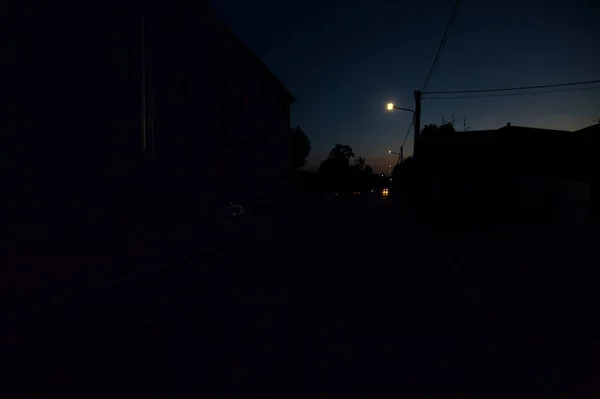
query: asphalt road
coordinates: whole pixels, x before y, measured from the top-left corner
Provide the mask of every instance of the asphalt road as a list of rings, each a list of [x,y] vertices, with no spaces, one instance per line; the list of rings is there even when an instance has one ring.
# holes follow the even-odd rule
[[[433,397],[466,396],[488,397],[561,395],[573,397],[597,393],[599,342],[594,317],[597,300],[591,268],[595,263],[592,229],[579,226],[503,225],[464,228],[454,225],[432,225],[431,220],[390,198],[376,197],[325,202],[308,201],[259,224],[251,220],[215,250],[183,256],[178,260],[54,303],[34,316],[22,317],[8,336],[11,368],[21,393],[87,396],[186,397],[205,395],[224,397],[328,397],[414,394]]]

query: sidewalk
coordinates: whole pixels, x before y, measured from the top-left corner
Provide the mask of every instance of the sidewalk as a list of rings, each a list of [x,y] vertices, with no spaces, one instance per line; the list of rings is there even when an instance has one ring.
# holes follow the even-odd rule
[[[68,292],[75,290],[85,290],[116,278],[164,263],[173,262],[184,256],[214,248],[225,239],[225,229],[217,226],[201,225],[180,225],[160,230],[132,229],[127,233],[114,228],[92,237],[86,237],[82,234],[78,235],[74,232],[65,235],[49,232],[35,236],[10,236],[9,245],[10,250],[4,259],[1,278],[4,303],[10,308],[24,307],[33,307],[53,300]]]
[[[126,232],[115,229],[104,237],[93,240],[76,239],[72,234],[68,240],[54,239],[49,235],[34,241],[21,240],[12,246],[14,251],[5,262],[2,278],[5,301],[10,307],[23,306],[29,307],[48,302],[72,291],[83,290],[151,268],[175,265],[185,258],[212,251],[235,251],[236,245],[269,241],[281,237],[289,223],[289,215],[280,208],[272,207],[255,212],[251,211],[229,224],[204,223],[190,220],[167,226],[149,228],[139,227]]]
[[[215,251],[235,251],[237,245],[260,244],[291,239],[293,235],[292,227],[306,216],[306,199],[301,197],[287,198],[283,196],[276,201],[245,209],[246,213],[231,224],[203,223],[192,218],[174,223],[150,226],[125,227],[115,223],[102,234],[86,239],[72,231],[65,240],[47,232],[34,241],[16,239],[9,258],[5,263],[2,276],[3,290],[8,306],[13,308],[24,305],[28,307],[46,303],[67,293],[88,288],[151,268],[170,264],[175,265],[186,257],[196,256],[200,253]]]

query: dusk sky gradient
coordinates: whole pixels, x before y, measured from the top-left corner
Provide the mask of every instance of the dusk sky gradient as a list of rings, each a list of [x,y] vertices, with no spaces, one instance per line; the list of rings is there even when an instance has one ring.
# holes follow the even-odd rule
[[[397,160],[386,152],[391,149],[397,152],[413,116],[407,112],[385,110],[385,103],[394,102],[399,106],[414,109],[413,90],[421,88],[429,71],[454,5],[454,0],[418,1],[323,1],[209,0],[221,17],[262,60],[298,100],[291,108],[291,126],[300,125],[312,140],[312,151],[308,161],[308,170],[315,170],[336,143],[349,144],[357,156],[362,156],[380,173]],[[434,91],[527,86],[600,79],[600,4],[593,1],[465,1],[461,4],[442,55],[426,91]],[[457,130],[463,130],[463,117],[467,117],[471,130],[497,129],[509,122],[513,125],[555,129],[574,130],[591,125],[600,115],[600,89],[535,95],[426,101],[422,102],[422,126],[431,122],[440,124],[443,115],[448,121],[455,112]],[[405,155],[411,155],[412,133],[405,147]]]

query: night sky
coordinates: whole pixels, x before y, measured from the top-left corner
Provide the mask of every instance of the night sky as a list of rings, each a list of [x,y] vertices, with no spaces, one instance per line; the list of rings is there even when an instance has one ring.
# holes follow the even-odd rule
[[[402,107],[414,109],[413,90],[421,88],[429,71],[454,5],[454,0],[420,1],[379,0],[359,1],[289,0],[283,1],[209,0],[222,18],[263,61],[299,101],[292,105],[291,118],[292,126],[300,125],[311,138],[313,146],[307,169],[315,170],[335,143],[348,144],[379,172],[387,172],[396,159],[387,153],[388,149],[398,150],[412,118],[410,112],[385,112],[385,104],[391,101]],[[467,1],[462,1],[440,60],[426,91],[435,91],[527,86],[600,79],[600,4],[593,0],[549,1]],[[466,115],[471,130],[497,129],[509,122],[513,125],[572,130],[590,126],[600,115],[600,89],[520,96],[422,101],[422,125],[432,123],[440,124],[443,115],[447,121],[455,111],[456,130],[463,130],[463,119]],[[405,155],[412,153],[412,136],[405,147]]]

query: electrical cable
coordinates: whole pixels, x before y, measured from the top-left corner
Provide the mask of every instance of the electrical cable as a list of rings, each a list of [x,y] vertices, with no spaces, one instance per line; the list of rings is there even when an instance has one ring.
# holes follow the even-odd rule
[[[511,96],[530,95],[563,92],[577,91],[595,89],[600,89],[600,86],[595,86],[591,87],[575,88],[556,90],[541,91],[531,92],[513,93],[497,94],[481,95],[461,96],[437,97],[423,97],[422,100],[435,100],[458,99],[481,98],[492,97],[502,97]]]
[[[434,71],[442,52],[449,34],[449,32],[455,18],[458,8],[460,4],[461,0],[456,0],[453,10],[447,25],[443,36],[439,46],[431,68],[423,85],[421,91],[422,92],[424,91]]]
[[[411,121],[411,124],[410,124],[405,137],[402,143],[401,147],[403,147],[405,145],[408,138],[413,125],[414,125],[414,115]]]
[[[523,90],[544,88],[557,87],[577,85],[587,84],[600,83],[600,80],[592,80],[594,81],[571,82],[567,83],[553,84],[548,85],[526,86],[510,88],[479,89],[475,90],[462,90],[444,91],[421,93],[424,94],[451,94],[468,93],[491,92],[504,91]]]
[[[406,143],[410,134],[412,128],[414,124],[414,114],[404,139],[400,147],[399,153],[398,156],[397,165],[399,164],[401,160],[400,157],[403,151],[402,152],[402,148]]]

